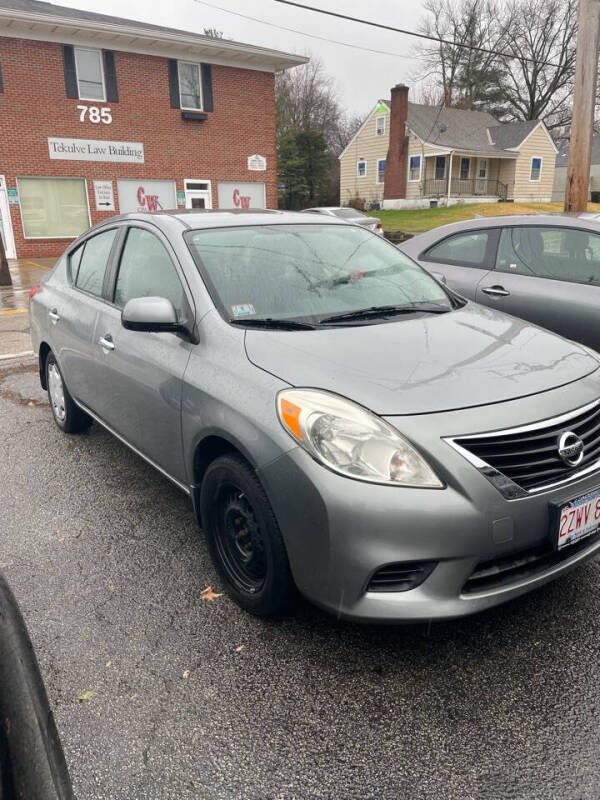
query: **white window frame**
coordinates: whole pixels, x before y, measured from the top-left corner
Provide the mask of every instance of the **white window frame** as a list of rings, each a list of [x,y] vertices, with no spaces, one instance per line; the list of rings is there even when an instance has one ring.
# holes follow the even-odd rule
[[[384,184],[385,180],[385,166],[384,169],[384,176],[383,180],[380,180],[380,171],[379,164],[382,162],[386,163],[387,159],[383,158],[381,159],[377,159],[376,183],[380,185]]]
[[[446,155],[441,155],[437,156],[434,156],[434,180],[439,180],[441,181],[446,180],[447,174],[448,163],[448,159]],[[444,158],[444,172],[442,177],[440,178],[437,177],[437,158]]]
[[[186,110],[196,112],[200,112],[204,111],[204,101],[202,81],[202,73],[201,64],[197,62],[178,60],[177,62],[177,66],[179,97],[180,106],[181,110]],[[198,108],[184,106],[182,102],[181,79],[181,75],[179,67],[180,64],[185,64],[194,66],[198,69],[198,74],[200,93],[200,107]]]
[[[28,175],[22,175],[16,178],[17,187],[19,192],[19,201],[21,197],[21,193],[19,183],[19,179],[50,180],[80,180],[84,182],[88,217],[88,230],[91,225],[91,215],[87,179],[82,176],[50,176]],[[21,210],[21,222],[24,240],[73,240],[83,234],[77,234],[62,236],[27,236],[25,230],[23,215]]]
[[[471,177],[471,171],[472,157],[462,156],[460,158],[458,176],[460,180],[469,180]],[[469,164],[468,172],[466,178],[462,178],[462,164],[464,160],[468,160]]]
[[[85,100],[89,102],[104,103],[106,102],[106,87],[104,69],[104,60],[102,51],[96,48],[74,46],[73,55],[75,66],[75,70],[77,83],[78,99]],[[102,92],[103,94],[102,99],[86,97],[81,94],[79,77],[77,65],[76,51],[82,51],[95,52],[99,54],[100,62],[100,67],[102,82]]]
[[[385,135],[386,129],[386,115],[378,115],[375,119],[376,124],[375,126],[376,130],[375,132],[377,137],[381,137]],[[379,121],[383,119],[383,129],[379,133]]]
[[[364,159],[359,159],[358,161],[357,159],[356,172],[356,176],[361,179],[367,177],[367,161]],[[360,174],[359,167],[360,164],[364,164],[364,174]]]
[[[476,175],[476,179],[480,180],[484,180],[488,179],[489,163],[489,159],[485,158],[478,158],[477,165]],[[480,175],[481,163],[485,163],[485,175],[483,176]]]
[[[539,156],[532,156],[530,163],[530,171],[529,182],[533,182],[537,183],[541,182],[542,173],[543,167],[543,157]],[[532,178],[533,164],[534,159],[539,159],[540,163],[539,176],[537,179]]]
[[[408,160],[408,182],[412,183],[421,182],[423,160],[421,154],[412,154],[414,155],[409,155]],[[418,178],[411,178],[411,168],[410,163],[412,158],[419,158],[419,173]]]

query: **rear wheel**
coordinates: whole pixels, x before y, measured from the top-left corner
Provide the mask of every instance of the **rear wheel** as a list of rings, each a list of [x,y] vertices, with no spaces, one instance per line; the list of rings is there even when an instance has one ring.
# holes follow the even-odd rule
[[[200,496],[200,511],[209,550],[227,591],[238,604],[250,612],[263,617],[280,616],[289,609],[295,594],[295,588],[284,544],[277,521],[263,488],[254,471],[241,456],[229,454],[218,458],[208,467],[202,484]]]
[[[74,403],[66,387],[61,373],[53,353],[49,352],[45,363],[46,375],[46,382],[50,406],[57,426],[65,433],[80,433],[88,428],[93,420]]]

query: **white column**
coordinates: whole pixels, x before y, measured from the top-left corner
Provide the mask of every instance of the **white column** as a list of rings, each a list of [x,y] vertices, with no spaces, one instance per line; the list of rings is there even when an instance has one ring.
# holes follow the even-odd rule
[[[452,171],[453,155],[453,151],[450,151],[449,158],[449,162],[448,185],[448,192],[447,196],[448,200],[448,206],[451,194]]]

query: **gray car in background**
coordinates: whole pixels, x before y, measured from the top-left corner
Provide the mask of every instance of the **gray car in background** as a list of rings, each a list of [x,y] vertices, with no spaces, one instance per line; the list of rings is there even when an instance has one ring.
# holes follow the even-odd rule
[[[597,215],[585,214],[578,217],[562,215],[526,215],[476,219],[442,226],[403,242],[399,248],[430,271],[445,278],[448,285],[464,296],[495,309],[509,313],[547,328],[563,336],[586,344],[596,349],[600,348],[600,226]]]
[[[354,620],[393,621],[454,617],[480,611],[538,587],[600,551],[600,359],[594,352],[527,323],[458,297],[385,240],[360,227],[304,213],[164,212],[118,216],[94,227],[71,245],[31,298],[31,337],[56,424],[65,433],[83,432],[95,419],[160,471],[190,497],[224,587],[243,608],[262,616],[282,614],[298,591],[333,614]]]
[[[384,235],[383,227],[380,219],[366,214],[359,210],[349,207],[317,207],[305,209],[302,213],[320,214],[341,219],[351,224],[359,225],[368,229],[382,236]]]

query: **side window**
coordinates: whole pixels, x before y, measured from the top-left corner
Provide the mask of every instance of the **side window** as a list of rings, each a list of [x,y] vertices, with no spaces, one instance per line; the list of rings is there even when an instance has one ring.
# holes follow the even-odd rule
[[[458,234],[450,237],[431,248],[424,254],[423,259],[429,261],[475,267],[487,268],[486,259],[486,254],[490,240],[490,231],[479,231]]]
[[[498,271],[583,283],[600,285],[600,236],[587,231],[569,228],[530,226],[505,228],[501,234],[496,267]]]
[[[76,283],[79,267],[85,244],[81,244],[75,251],[70,254],[68,268],[69,266],[69,274],[72,282]]]
[[[96,296],[101,296],[102,292],[105,272],[112,246],[117,233],[117,229],[113,229],[94,236],[87,240],[82,248],[83,252],[79,259],[79,265],[75,281],[77,287]]]
[[[175,267],[166,249],[154,234],[144,229],[134,227],[129,230],[121,258],[115,289],[114,301],[117,306],[122,307],[132,298],[149,296],[162,297],[171,300],[180,320],[185,316],[185,294]]]

